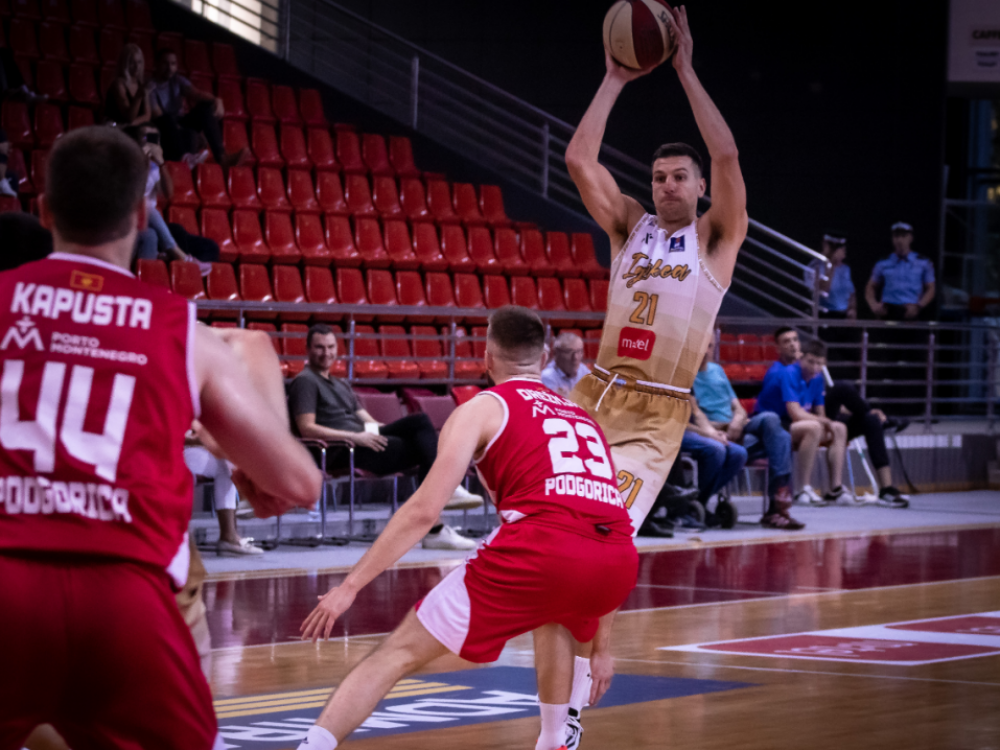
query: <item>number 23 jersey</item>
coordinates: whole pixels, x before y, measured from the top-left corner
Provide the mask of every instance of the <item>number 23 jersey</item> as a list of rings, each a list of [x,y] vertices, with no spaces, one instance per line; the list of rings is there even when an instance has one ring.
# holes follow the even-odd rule
[[[121,268],[84,256],[59,253],[0,275],[0,361],[2,365],[2,399],[0,403],[0,550],[25,550],[128,559],[168,570],[178,583],[186,578],[185,534],[191,513],[192,480],[183,460],[183,436],[199,409],[193,354],[196,319],[193,304],[170,292],[139,281]]]
[[[596,525],[604,527],[615,537],[630,539],[632,534],[631,522],[617,487],[610,451],[603,433],[584,410],[550,390],[536,379],[515,378],[482,392],[475,398],[496,398],[505,409],[502,425],[476,464],[479,475],[490,494],[504,522],[511,523],[526,519],[567,528],[587,524],[591,533]]]

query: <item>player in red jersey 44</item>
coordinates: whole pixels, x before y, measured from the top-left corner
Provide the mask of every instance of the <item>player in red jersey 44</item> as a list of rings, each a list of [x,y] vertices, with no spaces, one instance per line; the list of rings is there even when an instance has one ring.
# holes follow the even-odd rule
[[[495,385],[456,410],[443,427],[437,459],[418,491],[408,500],[341,585],[327,593],[302,625],[303,638],[328,637],[335,621],[352,605],[358,591],[413,547],[434,523],[473,459],[503,522],[465,563],[457,568],[410,611],[395,632],[343,680],[299,750],[331,750],[365,720],[398,680],[448,651],[479,664],[496,660],[508,639],[536,630],[536,666],[542,726],[536,750],[556,750],[564,745],[574,663],[573,642],[593,639],[600,621],[618,608],[635,585],[638,563],[629,517],[617,488],[607,442],[599,428],[584,410],[545,387],[539,379],[545,360],[543,325],[536,315],[522,308],[505,307],[491,315],[484,361]]]

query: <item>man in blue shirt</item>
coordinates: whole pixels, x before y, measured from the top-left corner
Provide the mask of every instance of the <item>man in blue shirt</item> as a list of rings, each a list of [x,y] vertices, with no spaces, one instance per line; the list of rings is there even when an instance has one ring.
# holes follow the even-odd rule
[[[911,224],[899,222],[892,225],[892,239],[895,251],[889,258],[878,262],[875,266],[865,292],[866,299],[873,313],[880,318],[892,320],[915,320],[931,303],[935,295],[935,276],[932,262],[911,250],[913,231]],[[877,299],[878,289],[881,289],[881,300]]]
[[[699,498],[703,502],[729,482],[748,460],[767,457],[769,466],[768,498],[770,506],[760,521],[764,527],[795,531],[805,526],[789,515],[792,497],[790,489],[792,468],[790,436],[775,413],[765,411],[750,418],[737,397],[722,367],[713,361],[714,341],[710,343],[692,388],[698,407],[694,411],[694,423],[684,435],[681,450],[692,454],[698,462]]]
[[[756,413],[774,412],[791,433],[792,445],[796,451],[797,485],[795,503],[822,506],[850,498],[841,482],[847,442],[847,428],[843,423],[828,418],[825,413],[825,391],[822,370],[826,363],[826,346],[820,341],[807,342],[801,349],[800,358],[798,335],[793,329],[779,329],[775,336],[783,361],[775,363],[766,375],[756,407]],[[827,456],[831,487],[822,497],[809,485],[818,448],[822,446],[827,447]]]
[[[590,368],[583,365],[584,343],[581,337],[569,331],[563,331],[555,340],[553,344],[553,358],[542,371],[541,378],[544,385],[563,396],[568,396],[578,381],[590,372]]]

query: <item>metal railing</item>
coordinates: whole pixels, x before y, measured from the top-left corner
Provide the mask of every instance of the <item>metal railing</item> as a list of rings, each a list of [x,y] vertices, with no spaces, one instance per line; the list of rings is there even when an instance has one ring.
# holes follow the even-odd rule
[[[576,128],[330,0],[315,0],[309,3],[291,3],[284,32],[283,56],[293,64],[339,90],[544,197],[582,213],[585,209],[565,165],[564,152]],[[809,273],[810,263],[827,269],[827,259],[813,250],[753,220],[735,272],[734,286],[741,296],[774,315],[816,317],[820,297],[818,273]],[[601,148],[601,159],[623,190],[649,208],[651,188],[650,165],[606,145]]]

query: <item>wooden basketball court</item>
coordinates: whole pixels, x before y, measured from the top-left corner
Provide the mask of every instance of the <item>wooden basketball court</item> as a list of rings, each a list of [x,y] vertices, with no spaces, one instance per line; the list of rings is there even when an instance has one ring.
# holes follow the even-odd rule
[[[643,553],[638,584],[617,621],[615,643],[618,675],[602,706],[584,710],[583,748],[838,748],[1000,748],[1000,528],[995,526],[792,538],[748,544],[721,544]],[[300,623],[319,594],[333,585],[343,573],[224,575],[209,581],[206,592],[215,649],[212,680],[222,735],[231,748],[295,748],[323,704],[330,688],[366,655],[448,568],[432,566],[390,570],[363,592],[330,641],[315,645],[294,640]],[[443,658],[399,685],[346,746],[393,748],[533,748],[537,733],[530,636],[511,641],[497,666],[477,667],[456,657]]]

